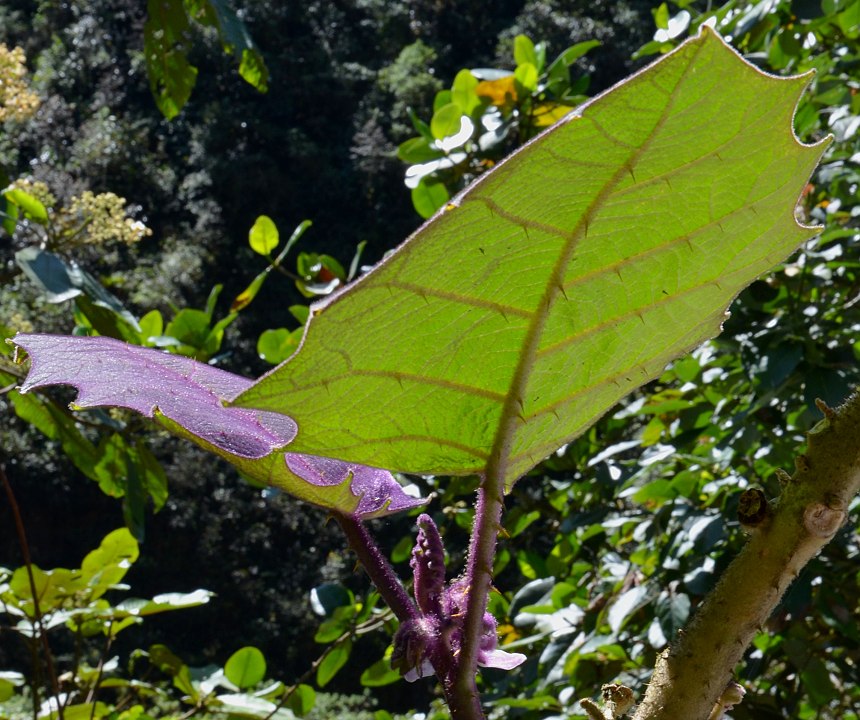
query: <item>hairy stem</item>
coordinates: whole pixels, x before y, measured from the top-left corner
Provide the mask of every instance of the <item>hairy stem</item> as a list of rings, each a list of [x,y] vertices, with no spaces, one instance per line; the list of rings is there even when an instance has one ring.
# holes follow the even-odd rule
[[[418,610],[400,580],[363,523],[354,516],[334,513],[334,516],[345,534],[350,548],[354,552],[383,599],[401,622],[418,618]]]
[[[0,463],[0,476],[14,519],[17,534],[28,577],[33,603],[33,609],[35,622],[44,653],[44,658],[51,681],[52,689],[57,706],[58,720],[64,720],[64,709],[60,701],[60,694],[59,685],[53,661],[53,657],[44,627],[32,566],[32,562],[25,530],[19,507],[2,463]],[[34,698],[37,698],[36,687],[34,683]]]
[[[503,507],[503,498],[500,485],[485,478],[478,489],[477,502],[469,552],[467,571],[468,601],[463,631],[462,648],[449,686],[444,689],[454,720],[480,720],[484,718],[476,683],[478,651],[484,627],[483,619],[492,582],[492,573],[497,539]]]
[[[747,544],[700,607],[693,621],[674,645],[661,655],[643,701],[633,720],[667,720],[674,718],[705,720],[731,679],[732,671],[740,661],[755,635],[768,619],[785,591],[801,570],[833,537],[845,521],[847,508],[860,487],[860,395],[855,394],[836,411],[818,403],[826,418],[808,434],[808,452],[797,457],[794,477],[784,476],[784,488],[774,508],[768,508]]]

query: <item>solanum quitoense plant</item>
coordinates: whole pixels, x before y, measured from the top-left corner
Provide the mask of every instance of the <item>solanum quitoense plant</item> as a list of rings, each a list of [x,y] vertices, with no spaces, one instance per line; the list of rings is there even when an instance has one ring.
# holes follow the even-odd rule
[[[254,382],[187,361],[97,338],[16,337],[33,362],[23,391],[50,384],[71,384],[79,388],[77,406],[118,405],[137,409],[234,463],[245,474],[280,487],[335,514],[377,588],[401,620],[393,661],[410,677],[436,671],[454,718],[483,718],[475,681],[477,666],[513,667],[521,658],[496,649],[495,622],[485,612],[505,492],[541,459],[583,431],[627,393],[659,374],[668,362],[718,333],[728,305],[739,290],[780,261],[816,231],[795,220],[794,204],[826,145],[802,146],[790,130],[794,105],[808,78],[771,78],[744,62],[707,27],[700,33],[650,67],[584,105],[458,196],[384,261],[351,286],[313,307],[299,350],[286,363]],[[386,470],[481,477],[466,573],[445,585],[440,541],[430,518],[422,515],[414,561],[416,606],[362,525],[365,518],[416,506]],[[695,706],[660,708],[673,717],[695,717],[716,702],[732,666],[718,669]]]

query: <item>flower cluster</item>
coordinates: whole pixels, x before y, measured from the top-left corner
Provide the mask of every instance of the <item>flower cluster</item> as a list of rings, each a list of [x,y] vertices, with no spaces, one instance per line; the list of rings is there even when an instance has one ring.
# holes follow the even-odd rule
[[[6,190],[21,190],[35,198],[49,209],[57,205],[57,200],[46,183],[39,181],[34,181],[24,178],[19,178],[12,182]]]
[[[469,587],[467,578],[459,578],[445,586],[444,548],[437,527],[428,514],[421,514],[418,519],[419,530],[411,561],[414,580],[413,590],[420,613],[417,618],[403,622],[394,638],[394,648],[391,660],[392,666],[401,671],[408,682],[434,674],[434,664],[456,658],[461,651]],[[495,618],[486,611],[483,617],[483,625],[477,657],[479,666],[506,669],[517,667],[526,659],[525,655],[498,650],[497,625]]]
[[[79,196],[73,197],[70,206],[65,212],[70,221],[85,227],[85,232],[80,237],[80,241],[87,244],[98,245],[114,242],[133,244],[152,234],[150,229],[142,222],[130,218],[126,211],[126,200],[111,192],[98,194],[86,190]]]
[[[0,122],[10,119],[20,121],[27,119],[35,113],[40,103],[38,96],[29,88],[25,63],[25,56],[23,50],[19,47],[10,50],[5,44],[0,43]]]

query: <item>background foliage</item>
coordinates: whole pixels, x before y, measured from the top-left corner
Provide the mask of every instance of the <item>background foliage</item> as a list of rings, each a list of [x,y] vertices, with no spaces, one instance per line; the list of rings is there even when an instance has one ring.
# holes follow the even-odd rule
[[[794,118],[798,136],[809,141],[832,132],[836,140],[804,196],[801,212],[826,230],[785,265],[741,295],[723,335],[675,365],[519,483],[509,500],[493,604],[503,639],[531,657],[519,672],[484,677],[498,717],[581,717],[575,698],[597,694],[601,683],[642,677],[744,540],[735,516],[738,494],[753,483],[771,494],[815,421],[814,397],[836,404],[857,380],[858,338],[858,68],[860,5],[856,1],[727,3],[452,2],[243,2],[241,16],[270,70],[267,94],[241,80],[216,28],[191,21],[186,52],[199,73],[188,103],[170,123],[157,113],[146,69],[144,3],[100,0],[64,4],[16,0],[0,6],[0,42],[23,48],[40,107],[30,118],[6,117],[0,137],[0,157],[6,177],[45,184],[54,198],[41,198],[52,221],[42,224],[6,194],[6,212],[21,220],[3,242],[3,330],[108,333],[216,362],[236,372],[255,376],[288,352],[310,296],[324,294],[346,279],[358,245],[366,242],[361,262],[373,262],[411,230],[430,209],[402,182],[409,167],[463,153],[466,157],[422,176],[449,196],[537,130],[535,106],[599,92],[656,53],[667,50],[709,17],[750,60],[775,73],[819,72]],[[7,388],[0,449],[21,506],[36,565],[74,567],[114,529],[126,523],[143,542],[127,580],[141,597],[205,588],[217,594],[207,605],[147,621],[115,638],[99,629],[99,643],[83,642],[62,622],[49,632],[61,671],[72,671],[82,700],[103,683],[106,640],[121,659],[115,675],[141,678],[148,666],[157,702],[175,712],[225,710],[198,689],[207,676],[214,695],[254,695],[270,685],[246,682],[228,669],[239,648],[257,645],[268,663],[263,675],[284,680],[256,699],[283,703],[294,711],[324,712],[328,699],[314,698],[310,684],[353,693],[397,679],[381,659],[393,627],[321,514],[240,483],[231,470],[127,416],[92,413],[79,425],[64,412],[64,397],[26,399]],[[738,675],[750,691],[733,718],[849,718],[858,715],[860,581],[855,515],[839,537],[805,572],[761,634]],[[446,91],[469,82],[462,68],[494,67],[514,73],[514,103],[501,94],[465,113],[497,113],[509,129],[489,148],[471,138],[444,151],[438,145]],[[0,597],[0,669],[33,675],[26,642],[9,629],[20,621],[6,592],[27,592],[12,570],[22,564],[8,504],[0,506]],[[125,197],[123,210],[151,231],[132,242],[83,242],[97,227],[61,223],[87,191]],[[471,522],[473,479],[410,478],[425,491],[439,494],[432,508],[457,567]],[[24,268],[37,251],[49,251],[72,299],[55,303]],[[379,536],[405,571],[412,530],[406,517],[374,524]],[[388,687],[388,710],[426,709],[433,687]],[[559,52],[599,40],[571,64],[567,79],[549,70]],[[244,239],[261,214],[280,230],[279,244]],[[103,689],[99,694],[128,712],[146,693]],[[283,258],[287,236],[306,217],[315,223]],[[20,686],[24,677],[0,675],[0,695]],[[1,385],[13,386],[19,372],[6,358]],[[266,715],[270,708],[244,699],[243,712]],[[347,705],[358,714],[375,706],[367,697]],[[218,667],[236,689],[218,686]],[[76,266],[89,274],[67,279]],[[260,665],[248,650],[245,665]]]

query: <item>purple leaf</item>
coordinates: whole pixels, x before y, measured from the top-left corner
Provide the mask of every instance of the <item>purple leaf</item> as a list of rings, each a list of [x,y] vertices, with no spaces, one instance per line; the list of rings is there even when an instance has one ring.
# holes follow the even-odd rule
[[[287,416],[269,412],[252,412],[224,406],[223,401],[231,399],[251,385],[252,381],[185,357],[130,345],[108,338],[67,337],[42,335],[19,335],[14,340],[31,356],[31,369],[20,391],[25,392],[44,385],[69,384],[78,389],[76,407],[115,406],[130,409],[154,418],[156,411],[180,425],[193,435],[231,454],[246,458],[259,458],[287,445],[294,439],[297,429],[293,420]]]
[[[169,429],[224,457],[252,479],[281,488],[297,497],[323,507],[367,519],[422,505],[424,501],[408,496],[388,471],[333,459],[282,452],[299,431],[294,420],[283,414],[224,406],[254,382],[185,357],[130,345],[109,338],[19,335],[13,341],[28,352],[32,366],[21,392],[49,385],[72,385],[79,391],[74,407],[116,406],[131,409],[159,421]]]
[[[407,495],[391,473],[385,470],[329,458],[293,453],[285,453],[286,467],[292,472],[310,483],[322,486],[342,485],[350,477],[352,491],[361,495],[355,514],[361,517],[375,516],[379,514],[388,514],[424,505],[425,501]]]

